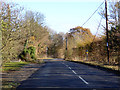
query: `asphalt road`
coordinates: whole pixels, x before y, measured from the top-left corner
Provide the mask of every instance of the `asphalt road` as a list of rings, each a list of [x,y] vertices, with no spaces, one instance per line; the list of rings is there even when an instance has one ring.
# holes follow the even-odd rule
[[[92,88],[92,89],[94,88],[99,89],[97,88],[103,89],[107,88],[112,89],[120,89],[120,76],[114,74],[106,71],[100,70],[96,68],[82,64],[71,62],[66,61],[58,59],[53,59],[55,60],[46,60],[47,63],[43,66],[26,80],[21,83],[21,85],[16,89],[31,88],[67,88],[84,88],[82,89],[88,88],[86,89]]]

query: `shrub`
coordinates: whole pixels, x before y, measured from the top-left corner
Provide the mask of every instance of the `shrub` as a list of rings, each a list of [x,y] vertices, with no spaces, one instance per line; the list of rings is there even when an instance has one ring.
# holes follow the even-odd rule
[[[23,52],[21,53],[19,57],[22,59],[27,61],[31,61],[31,59],[36,60],[35,53],[36,48],[32,46],[31,47],[25,48]]]

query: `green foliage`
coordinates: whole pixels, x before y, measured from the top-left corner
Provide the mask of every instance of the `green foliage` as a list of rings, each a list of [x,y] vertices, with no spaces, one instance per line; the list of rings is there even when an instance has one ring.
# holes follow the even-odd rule
[[[35,47],[29,47],[28,49],[28,53],[29,53],[32,59],[36,59],[35,56],[35,49],[36,51]]]
[[[43,14],[42,14],[38,12],[27,11],[25,15],[23,14],[21,14],[23,10],[23,8],[18,5],[17,5],[13,3],[9,3],[2,1],[0,1],[1,5],[0,18],[0,31],[2,31],[2,44],[0,48],[0,52],[2,53],[2,57],[3,63],[10,62],[12,60],[18,60],[18,56],[23,59],[25,60],[27,56],[27,58],[36,59],[35,54],[37,55],[39,51],[39,53],[42,57],[43,55],[43,53],[40,53],[46,50],[44,48],[48,45],[49,41],[48,36],[49,38],[48,26],[47,28],[44,24],[44,18]],[[31,40],[32,43],[31,44],[27,41],[29,40],[31,36],[35,37],[34,40]],[[31,46],[35,47],[37,52],[35,52],[34,48],[27,48]],[[41,46],[44,47],[42,51]],[[37,45],[40,43],[40,46]]]
[[[12,82],[8,81],[10,82],[4,81],[2,81],[2,89],[9,88],[9,89],[13,89],[20,85],[20,83],[16,82]]]
[[[2,26],[1,30],[3,31],[6,31],[7,27],[7,23],[2,20],[1,23],[1,28]]]
[[[0,22],[2,34],[2,44],[0,48],[0,52],[2,53],[2,58],[3,62],[1,63],[10,62],[10,60],[14,60],[16,59],[18,54],[20,53],[22,48],[23,48],[20,43],[19,33],[18,30],[20,26],[18,22],[21,22],[20,21],[20,20],[18,21],[18,17],[20,18],[19,16],[21,11],[19,7],[20,6],[14,5],[16,4],[10,3],[10,4],[3,1],[0,1],[1,5],[0,17],[0,21],[2,22]]]
[[[26,40],[24,46],[26,48],[28,44],[28,40]]]
[[[23,49],[25,50],[20,54],[20,58],[25,60],[30,61],[31,59],[36,60],[35,53],[36,50],[35,47],[32,46],[28,48]],[[29,58],[29,56],[30,56],[30,57]]]
[[[39,42],[38,47],[40,47],[40,43]]]

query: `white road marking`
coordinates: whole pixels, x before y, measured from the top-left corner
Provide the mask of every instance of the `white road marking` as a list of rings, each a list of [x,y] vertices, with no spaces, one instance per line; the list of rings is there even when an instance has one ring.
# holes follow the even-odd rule
[[[71,70],[72,70],[73,73],[79,77],[79,79],[80,79],[86,84],[90,84],[88,82],[84,80],[81,76],[77,75],[77,74],[74,70],[70,69],[72,68],[70,67],[64,63],[63,64]]]
[[[84,80],[81,76],[77,76],[86,84],[90,84]]]
[[[69,66],[67,65],[66,65],[67,67]]]
[[[73,70],[71,71],[75,74],[78,74]]]
[[[67,67],[70,69],[71,69],[71,67]]]

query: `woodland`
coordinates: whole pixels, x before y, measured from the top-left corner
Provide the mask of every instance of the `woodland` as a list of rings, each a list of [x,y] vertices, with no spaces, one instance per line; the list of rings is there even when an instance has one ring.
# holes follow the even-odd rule
[[[69,32],[67,33],[57,33],[52,30],[46,25],[45,24],[45,17],[42,13],[30,11],[26,11],[23,9],[25,8],[18,5],[17,4],[0,1],[0,49],[2,61],[2,64],[14,61],[15,60],[19,61],[20,60],[28,62],[34,62],[39,59],[42,58],[63,58],[66,60],[84,60],[95,61],[99,63],[107,64],[107,60],[106,39],[106,33],[105,35],[106,30],[104,26],[104,34],[99,36],[93,35],[90,30],[90,29],[84,27],[78,26],[71,28]],[[109,64],[114,65],[119,65],[120,57],[120,26],[117,19],[118,15],[117,16],[118,12],[117,10],[119,7],[119,3],[114,3],[116,4],[111,4],[111,11],[110,9],[111,15],[108,16],[113,19],[112,23],[110,20],[109,22],[111,26],[111,27],[108,33],[109,35],[109,50],[110,60]],[[105,16],[104,12],[102,12],[101,10],[101,14],[104,18]]]

